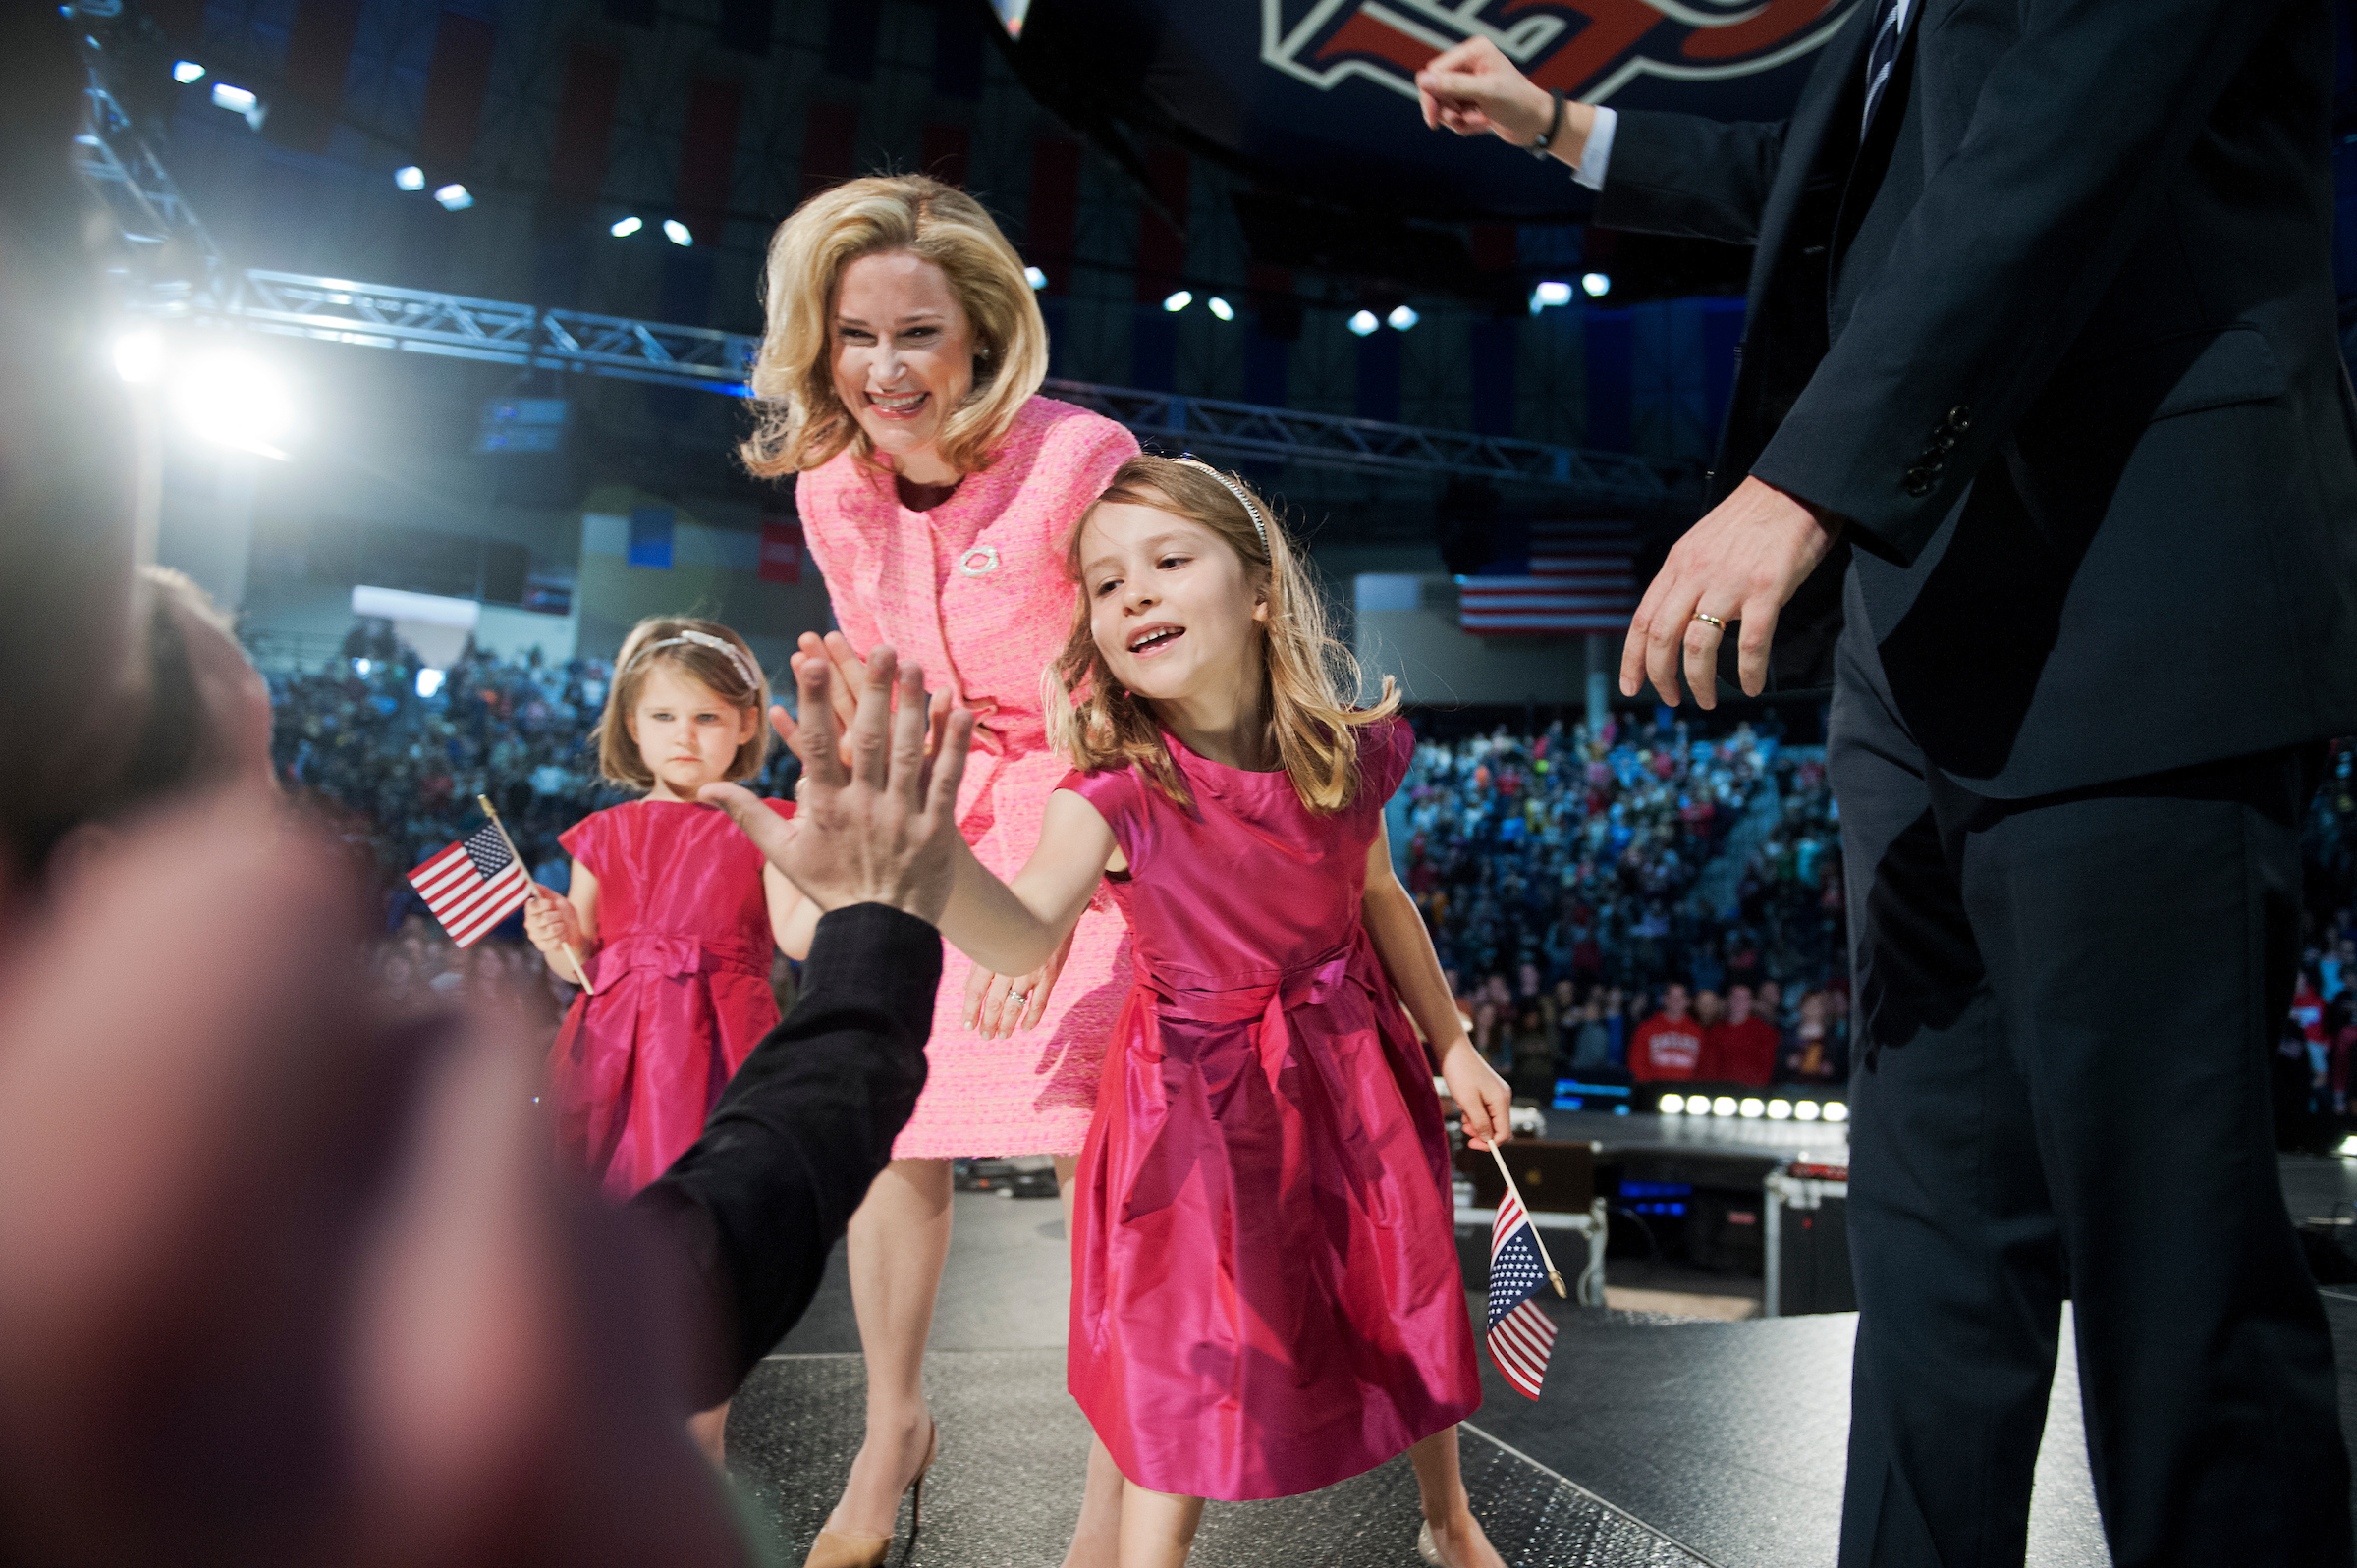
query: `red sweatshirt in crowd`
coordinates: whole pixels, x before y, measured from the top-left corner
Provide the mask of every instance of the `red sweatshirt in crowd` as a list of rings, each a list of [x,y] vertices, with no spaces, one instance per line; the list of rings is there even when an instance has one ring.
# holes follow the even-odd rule
[[[1705,1037],[1700,1069],[1695,1075],[1701,1079],[1763,1087],[1773,1081],[1781,1039],[1779,1030],[1766,1019],[1754,1014],[1739,1022],[1726,1021],[1713,1026]]]
[[[1658,1013],[1637,1027],[1627,1055],[1630,1073],[1639,1082],[1691,1080],[1697,1077],[1704,1042],[1704,1029],[1690,1016],[1674,1019]]]

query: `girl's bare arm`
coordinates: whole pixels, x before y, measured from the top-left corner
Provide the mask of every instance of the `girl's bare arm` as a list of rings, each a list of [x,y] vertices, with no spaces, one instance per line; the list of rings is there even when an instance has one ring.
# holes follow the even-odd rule
[[[1060,790],[1049,796],[1037,848],[1011,886],[998,880],[961,844],[957,851],[956,881],[940,926],[946,939],[984,968],[1005,975],[1026,974],[1044,964],[1077,922],[1105,870],[1124,867],[1112,831],[1094,807],[1074,792]]]

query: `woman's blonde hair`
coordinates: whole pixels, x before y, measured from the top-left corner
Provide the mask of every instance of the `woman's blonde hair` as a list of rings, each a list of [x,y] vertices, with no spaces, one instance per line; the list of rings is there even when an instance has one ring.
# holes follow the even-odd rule
[[[778,228],[771,242],[763,284],[766,327],[750,378],[758,425],[739,451],[749,470],[765,478],[814,468],[850,446],[863,461],[875,460],[868,437],[835,392],[831,320],[843,272],[854,259],[905,250],[941,267],[965,313],[975,348],[971,393],[944,421],[938,447],[944,460],[962,474],[986,467],[1022,406],[1041,386],[1047,370],[1047,330],[1020,257],[980,204],[961,191],[923,176],[876,176],[851,181],[808,198]]]
[[[758,774],[765,762],[770,730],[763,719],[769,702],[769,681],[749,647],[738,633],[717,622],[693,618],[652,617],[640,621],[625,640],[615,662],[614,674],[596,734],[601,776],[615,783],[650,789],[656,781],[628,726],[649,673],[666,664],[713,692],[731,707],[751,711],[756,720],[752,736],[740,745],[723,779],[734,782]]]
[[[1082,537],[1096,508],[1110,503],[1148,507],[1191,521],[1223,540],[1242,561],[1257,600],[1264,601],[1262,710],[1279,758],[1304,807],[1325,816],[1351,803],[1360,784],[1355,730],[1391,717],[1400,702],[1390,676],[1372,708],[1352,705],[1361,678],[1356,661],[1329,632],[1325,601],[1309,567],[1266,503],[1238,478],[1221,476],[1196,463],[1141,455],[1124,462],[1073,530],[1067,554],[1067,575],[1081,586]],[[1082,589],[1067,646],[1043,675],[1042,690],[1052,742],[1075,767],[1087,772],[1136,766],[1175,803],[1191,806],[1190,795],[1171,757],[1149,701],[1124,688],[1110,672],[1092,634],[1090,598]]]

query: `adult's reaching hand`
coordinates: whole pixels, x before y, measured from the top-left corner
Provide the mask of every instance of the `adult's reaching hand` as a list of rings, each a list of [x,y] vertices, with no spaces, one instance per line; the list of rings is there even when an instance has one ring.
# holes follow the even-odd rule
[[[739,784],[706,784],[700,796],[724,807],[776,868],[826,911],[860,902],[881,902],[937,925],[950,893],[957,831],[956,801],[973,732],[975,714],[959,709],[931,720],[921,668],[899,669],[893,649],[880,646],[864,665],[864,684],[850,730],[840,738],[831,687],[840,677],[831,659],[800,654],[793,661],[802,715],[797,724],[773,711],[772,721],[804,764],[795,819],[784,821]]]
[[[1512,145],[1528,148],[1548,128],[1555,112],[1552,92],[1527,80],[1492,39],[1477,35],[1434,57],[1415,76],[1421,111],[1429,128],[1449,130],[1459,135],[1494,135]],[[1585,103],[1565,102],[1563,127],[1548,151],[1562,162],[1576,165],[1594,122],[1595,108]]]
[[[1634,615],[1623,652],[1619,685],[1624,696],[1635,696],[1649,677],[1664,703],[1674,708],[1680,701],[1678,674],[1681,648],[1685,677],[1702,709],[1716,707],[1717,656],[1727,627],[1738,626],[1738,676],[1744,693],[1756,696],[1765,688],[1770,649],[1779,613],[1837,539],[1843,519],[1814,508],[1757,478],[1747,477],[1729,496],[1692,527],[1672,550]]]

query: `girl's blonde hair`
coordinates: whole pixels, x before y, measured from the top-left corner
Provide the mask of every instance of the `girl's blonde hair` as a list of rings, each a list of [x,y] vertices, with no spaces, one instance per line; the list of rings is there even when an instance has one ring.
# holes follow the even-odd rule
[[[625,640],[615,662],[614,675],[596,733],[601,776],[614,783],[650,789],[656,781],[628,726],[649,673],[665,664],[704,686],[733,708],[752,711],[756,720],[752,736],[741,744],[723,778],[733,783],[758,774],[766,759],[770,729],[763,719],[769,702],[769,684],[757,659],[740,634],[717,622],[694,618],[653,617],[639,621]]]
[[[1067,553],[1067,575],[1081,586],[1082,537],[1095,509],[1108,503],[1143,506],[1183,518],[1212,532],[1236,553],[1269,616],[1259,623],[1263,656],[1262,711],[1281,763],[1303,805],[1320,816],[1339,812],[1352,801],[1360,784],[1355,730],[1393,716],[1400,701],[1390,676],[1372,708],[1352,705],[1361,678],[1355,658],[1330,634],[1324,598],[1308,566],[1265,502],[1238,478],[1228,480],[1195,463],[1142,455],[1125,461],[1074,529]],[[1091,631],[1091,604],[1083,585],[1068,644],[1043,675],[1042,690],[1052,742],[1075,767],[1087,772],[1136,766],[1174,802],[1188,807],[1192,799],[1168,751],[1150,702],[1124,688],[1112,675]]]
[[[854,259],[906,250],[941,267],[965,313],[974,343],[973,389],[944,422],[938,445],[943,459],[962,474],[986,467],[1021,407],[1043,383],[1048,360],[1046,327],[1020,257],[979,203],[961,191],[920,175],[852,179],[807,199],[775,231],[762,283],[767,326],[750,376],[757,426],[739,451],[749,471],[765,478],[814,468],[850,446],[862,461],[875,460],[868,437],[835,392],[831,321],[843,272]]]

